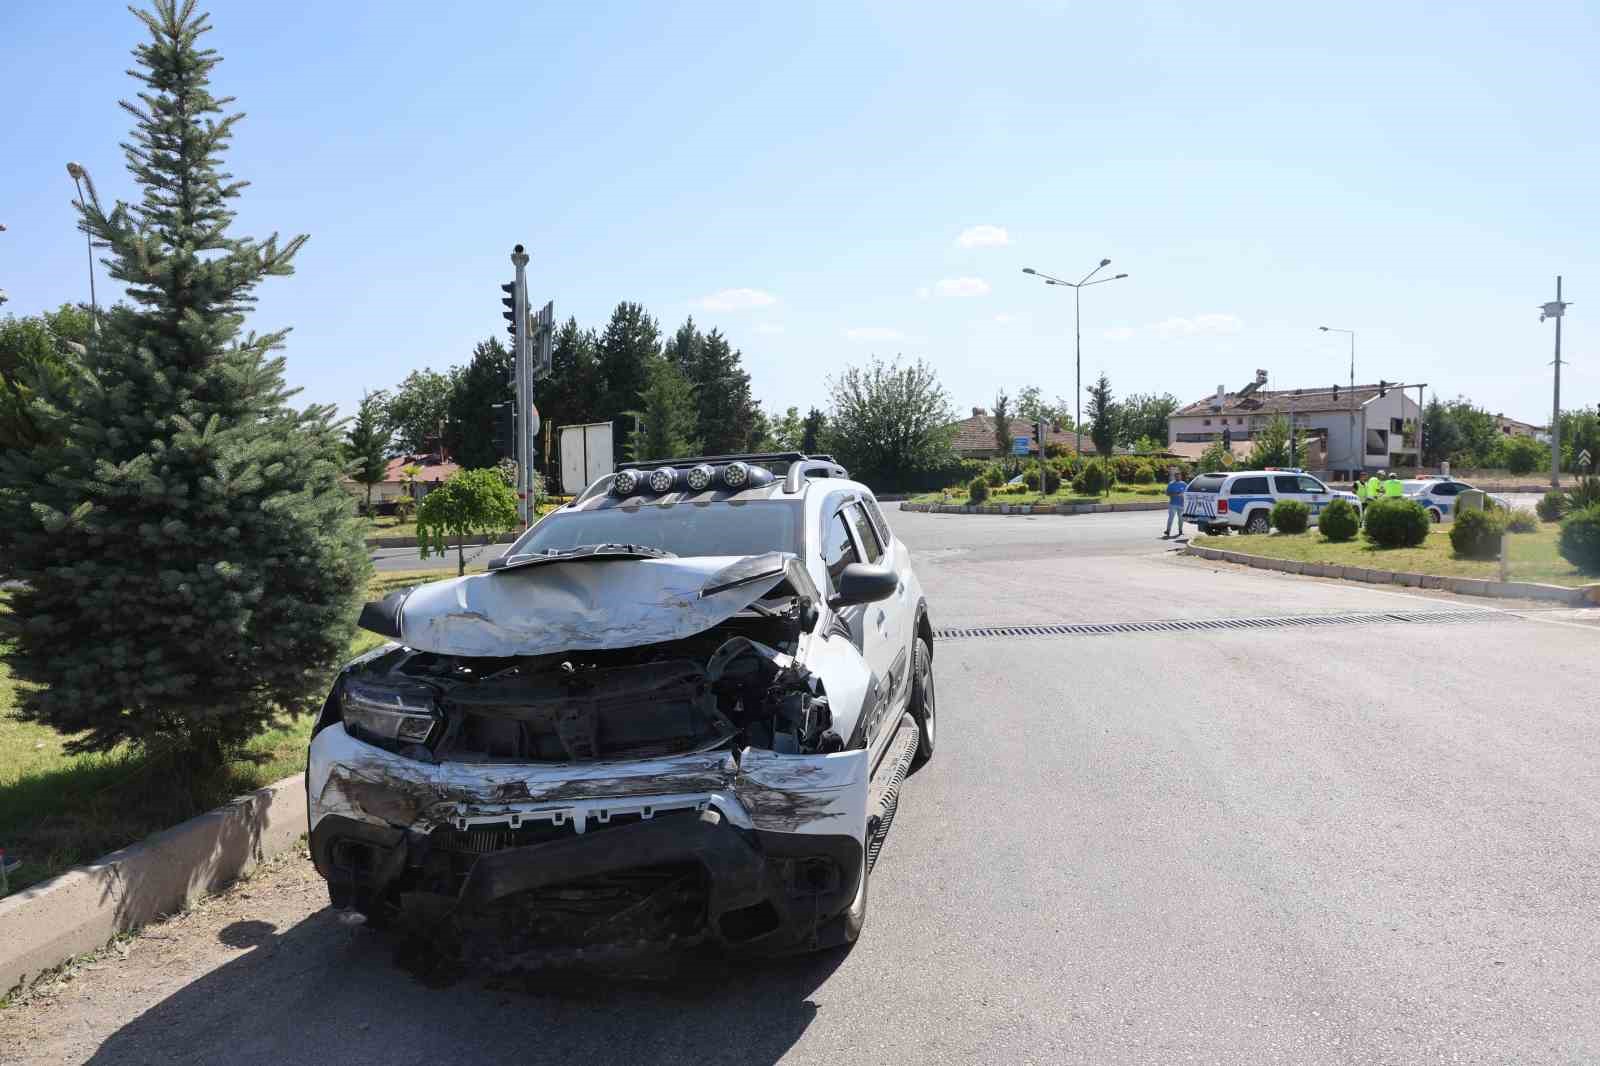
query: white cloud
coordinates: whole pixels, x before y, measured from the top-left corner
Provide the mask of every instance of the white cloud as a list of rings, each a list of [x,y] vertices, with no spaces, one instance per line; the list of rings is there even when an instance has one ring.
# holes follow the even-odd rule
[[[755,325],[755,332],[764,335],[776,335],[785,332],[785,327],[781,323],[765,322],[760,322]]]
[[[893,341],[905,340],[905,334],[900,330],[884,327],[856,327],[844,330],[844,334],[847,339],[854,342]]]
[[[1003,247],[1012,244],[1011,240],[1005,228],[992,225],[985,224],[969,227],[962,231],[955,242],[958,247],[969,248]]]
[[[993,320],[996,324],[1006,325],[1014,323],[1018,320],[1016,315],[1002,312],[994,315]]]
[[[931,290],[929,286],[921,286],[916,291],[916,295],[918,299],[925,300],[931,296]]]
[[[1242,322],[1236,315],[1221,313],[1209,313],[1186,318],[1174,317],[1140,327],[1119,327],[1103,330],[1102,335],[1105,339],[1113,341],[1126,341],[1138,337],[1147,337],[1160,340],[1168,340],[1203,335],[1236,334],[1242,327]]]
[[[702,308],[710,311],[727,312],[772,306],[778,299],[772,294],[762,290],[750,288],[731,288],[718,291],[703,298],[698,302]]]
[[[979,277],[959,277],[939,280],[934,287],[938,294],[942,296],[976,296],[987,295],[991,290],[989,283]]]

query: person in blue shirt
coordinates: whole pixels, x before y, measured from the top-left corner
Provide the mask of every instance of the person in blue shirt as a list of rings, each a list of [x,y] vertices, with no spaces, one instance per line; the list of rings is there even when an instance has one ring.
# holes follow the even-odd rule
[[[1188,486],[1180,477],[1176,469],[1169,471],[1170,480],[1166,488],[1169,502],[1166,530],[1161,539],[1169,539],[1172,535],[1172,525],[1175,517],[1177,521],[1177,536],[1183,537],[1183,507],[1184,495]]]

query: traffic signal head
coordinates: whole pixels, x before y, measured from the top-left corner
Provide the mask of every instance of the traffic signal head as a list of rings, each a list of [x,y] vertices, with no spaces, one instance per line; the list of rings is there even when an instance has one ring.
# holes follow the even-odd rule
[[[494,423],[493,442],[497,455],[504,457],[515,457],[515,410],[512,403],[493,404]]]
[[[1380,379],[1378,393],[1379,397],[1383,397],[1386,396],[1388,385],[1387,381]]]
[[[507,320],[507,332],[514,337],[516,332],[515,327],[515,282],[502,284],[500,287],[506,295],[500,300],[506,309],[501,316]]]

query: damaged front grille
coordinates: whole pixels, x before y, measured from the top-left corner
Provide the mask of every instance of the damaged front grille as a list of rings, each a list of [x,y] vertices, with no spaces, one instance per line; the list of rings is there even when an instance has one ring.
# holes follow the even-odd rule
[[[566,818],[535,819],[523,818],[515,826],[508,820],[497,823],[471,825],[465,828],[449,825],[436,827],[429,836],[429,850],[473,857],[510,848],[528,846],[572,837],[576,832],[573,820]],[[585,833],[591,833],[647,820],[643,811],[620,811],[608,814],[606,820],[592,819],[586,822]],[[674,817],[698,817],[698,805],[679,808],[652,810],[648,821]]]

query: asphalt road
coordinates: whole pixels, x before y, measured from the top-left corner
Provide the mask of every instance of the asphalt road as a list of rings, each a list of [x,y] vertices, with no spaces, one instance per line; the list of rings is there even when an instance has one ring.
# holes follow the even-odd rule
[[[914,552],[939,627],[970,627],[1440,611],[1454,620],[939,641],[935,653],[941,727],[936,758],[906,783],[899,817],[872,882],[867,930],[852,951],[752,965],[698,964],[638,977],[421,984],[394,964],[391,941],[333,913],[303,861],[285,862],[197,913],[164,926],[53,994],[0,1013],[0,1061],[303,1063],[571,1062],[796,1063],[1268,1063],[1589,1062],[1600,1058],[1600,620],[1597,611],[1517,610],[1452,597],[1237,570],[1179,557],[1160,539],[1160,513],[1028,519],[889,513]]]

